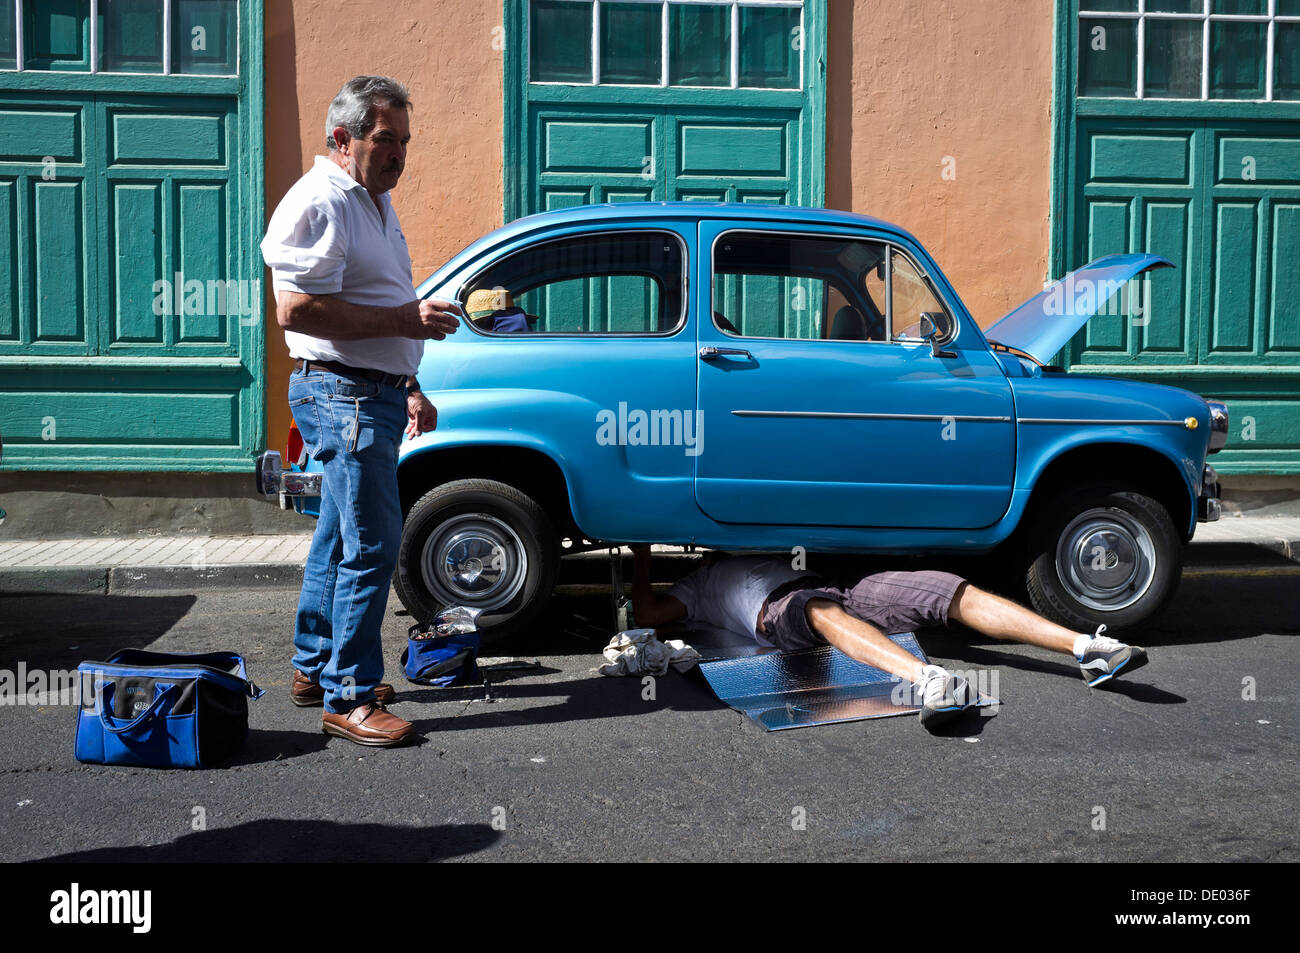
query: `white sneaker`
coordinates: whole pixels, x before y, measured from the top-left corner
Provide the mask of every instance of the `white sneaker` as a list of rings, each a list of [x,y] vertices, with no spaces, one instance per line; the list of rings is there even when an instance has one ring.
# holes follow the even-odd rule
[[[1084,647],[1082,653],[1076,653],[1076,659],[1079,663],[1082,676],[1088,685],[1092,687],[1109,680],[1124,671],[1131,672],[1145,665],[1148,659],[1145,649],[1127,644],[1103,635],[1106,628],[1104,624],[1099,626],[1093,637]]]
[[[922,681],[917,684],[917,693],[921,696],[920,722],[928,731],[951,720],[964,711],[974,706],[977,700],[977,693],[965,678],[951,674],[941,667],[932,665],[925,668]]]

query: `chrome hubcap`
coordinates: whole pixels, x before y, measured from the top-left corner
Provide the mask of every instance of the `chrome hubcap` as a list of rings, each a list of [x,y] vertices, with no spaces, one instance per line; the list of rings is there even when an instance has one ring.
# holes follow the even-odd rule
[[[1074,598],[1087,607],[1102,611],[1116,611],[1134,604],[1148,591],[1154,578],[1156,563],[1154,542],[1146,528],[1138,521],[1121,510],[1098,507],[1080,514],[1066,528],[1057,544],[1056,567],[1059,578]]]
[[[488,514],[475,513],[454,515],[439,526],[426,540],[421,553],[421,566],[432,595],[443,605],[463,605],[484,610],[500,608],[516,596],[524,584],[528,567],[527,553],[518,535],[502,520]]]

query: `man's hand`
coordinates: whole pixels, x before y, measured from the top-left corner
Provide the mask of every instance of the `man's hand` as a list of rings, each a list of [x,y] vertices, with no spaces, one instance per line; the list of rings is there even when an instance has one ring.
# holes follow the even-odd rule
[[[436,429],[437,423],[437,413],[436,409],[421,391],[414,391],[407,396],[407,406],[408,424],[405,430],[406,435],[413,438],[424,432],[430,432]]]
[[[658,594],[653,591],[650,574],[651,547],[648,543],[629,544],[635,558],[632,588],[632,598],[635,618],[639,626],[653,627],[685,619],[687,615],[686,606],[676,598],[665,593]]]
[[[411,302],[415,306],[413,315],[408,327],[402,336],[424,340],[443,340],[447,334],[455,333],[460,324],[457,315],[459,310],[455,304],[441,299],[431,298]]]
[[[440,340],[458,328],[457,305],[440,299],[413,300],[401,305],[383,307],[353,304],[334,295],[312,295],[282,290],[277,293],[276,317],[280,328],[332,340],[356,340],[387,337]]]

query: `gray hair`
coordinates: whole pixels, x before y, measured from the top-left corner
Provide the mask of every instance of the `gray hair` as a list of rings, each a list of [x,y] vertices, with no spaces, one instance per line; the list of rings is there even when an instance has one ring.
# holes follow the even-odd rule
[[[348,81],[330,104],[326,120],[326,136],[328,149],[336,151],[337,145],[333,137],[333,129],[343,127],[352,138],[363,139],[377,123],[374,114],[376,108],[410,108],[411,104],[409,91],[406,86],[388,77],[361,75]]]

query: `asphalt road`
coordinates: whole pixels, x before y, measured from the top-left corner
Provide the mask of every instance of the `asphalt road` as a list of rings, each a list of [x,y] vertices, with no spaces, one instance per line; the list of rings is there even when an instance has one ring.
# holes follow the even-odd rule
[[[320,733],[320,709],[295,709],[287,699],[294,589],[98,596],[0,596],[0,669],[68,669],[127,645],[175,651],[240,650],[267,696],[252,705],[250,740],[228,768],[194,772],[83,766],[73,759],[74,707],[11,705],[0,706],[0,856],[7,860],[536,860],[1295,861],[1297,857],[1297,673],[1300,669],[1300,566],[1284,564],[1190,566],[1173,608],[1140,639],[1151,649],[1152,664],[1109,690],[1087,690],[1071,661],[1044,651],[937,632],[921,632],[920,644],[939,662],[964,669],[998,665],[1001,706],[994,717],[974,717],[943,737],[930,736],[910,716],[768,734],[715,700],[699,676],[668,674],[646,701],[640,681],[592,675],[603,641],[574,625],[574,612],[603,624],[609,597],[568,595],[557,598],[530,636],[487,652],[539,658],[540,670],[497,674],[491,703],[476,689],[436,690],[406,686],[397,663],[409,620],[391,605],[384,627],[388,669],[402,694],[393,711],[417,724],[421,744],[397,751],[363,749]]]

